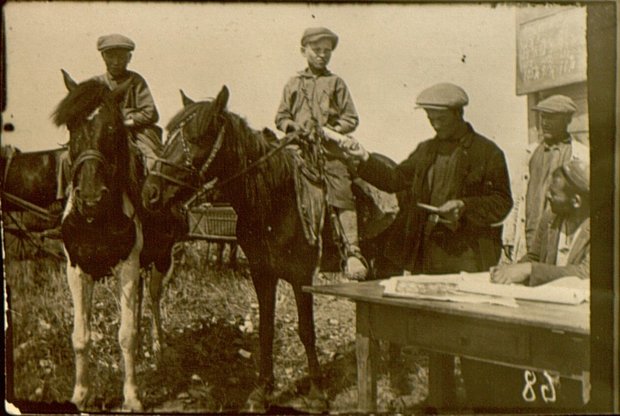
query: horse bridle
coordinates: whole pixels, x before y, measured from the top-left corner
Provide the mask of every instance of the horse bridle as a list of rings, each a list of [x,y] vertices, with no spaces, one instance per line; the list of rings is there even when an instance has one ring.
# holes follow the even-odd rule
[[[201,196],[216,188],[220,188],[246,174],[257,166],[261,164],[295,140],[298,139],[299,134],[295,132],[287,134],[276,147],[274,147],[268,152],[235,174],[220,182],[215,178],[205,183],[201,186],[195,186],[187,183],[165,174],[156,169],[157,162],[173,167],[179,170],[188,171],[200,182],[204,177],[208,169],[217,155],[223,143],[225,131],[225,124],[220,130],[209,155],[199,170],[193,164],[187,142],[184,136],[183,128],[188,121],[196,114],[192,114],[185,120],[169,136],[171,140],[175,140],[177,136],[182,139],[182,144],[185,157],[185,165],[179,165],[168,161],[162,158],[156,158],[151,174],[178,185],[184,187],[191,189],[195,193],[183,205],[183,209],[188,210],[191,204]]]
[[[105,166],[107,164],[107,160],[103,154],[103,153],[98,150],[94,149],[87,149],[80,153],[76,159],[72,164],[71,173],[71,182],[73,182],[78,171],[81,165],[85,162],[90,160],[94,160],[100,163]],[[87,128],[85,124],[81,124],[81,129],[83,133],[90,141],[91,137]]]
[[[172,167],[180,171],[188,172],[194,180],[198,183],[203,179],[208,169],[217,155],[223,143],[225,131],[225,125],[219,130],[218,135],[209,155],[200,168],[198,168],[193,164],[189,147],[188,141],[185,137],[184,132],[184,126],[196,116],[194,112],[178,126],[169,136],[169,140],[173,141],[180,138],[184,156],[184,165],[180,165],[169,161],[161,157],[156,158],[152,169],[151,174],[182,187],[188,188],[194,191],[201,189],[200,186],[185,182],[162,172],[160,166],[165,165]],[[157,164],[159,161],[160,165]]]

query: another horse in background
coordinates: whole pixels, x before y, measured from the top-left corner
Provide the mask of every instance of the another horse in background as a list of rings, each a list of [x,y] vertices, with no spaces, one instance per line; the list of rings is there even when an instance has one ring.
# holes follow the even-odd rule
[[[72,337],[76,366],[76,375],[72,401],[81,409],[87,408],[90,396],[88,366],[91,306],[94,281],[113,273],[119,278],[121,316],[118,336],[124,363],[123,409],[133,411],[142,411],[136,380],[135,358],[139,339],[139,325],[141,306],[140,267],[155,262],[150,281],[150,292],[152,299],[154,350],[159,350],[162,335],[159,308],[163,272],[169,269],[176,224],[170,218],[166,221],[147,215],[142,208],[140,193],[144,172],[143,164],[130,142],[118,104],[128,85],[122,85],[113,91],[99,82],[92,80],[77,84],[63,71],[64,80],[69,93],[58,106],[54,114],[54,120],[57,125],[66,125],[70,131],[69,150],[71,169],[70,193],[63,215],[61,229],[67,260],[67,276],[74,304],[74,327]],[[166,223],[170,229],[161,229]]]
[[[32,213],[39,220],[26,227],[32,231],[41,231],[58,225],[62,208],[62,201],[57,200],[57,176],[60,155],[67,150],[62,148],[32,152],[23,152],[11,146],[3,146],[0,153],[0,188],[2,192],[2,211],[5,213],[9,212],[24,211]]]
[[[307,395],[298,398],[288,405],[304,410],[325,411],[327,406],[327,400],[321,384],[322,378],[316,350],[312,294],[302,292],[302,286],[312,285],[321,265],[323,244],[320,233],[313,243],[308,237],[308,230],[302,222],[308,219],[300,211],[313,211],[323,221],[325,209],[320,207],[323,200],[322,192],[314,193],[314,200],[306,199],[298,206],[296,186],[300,174],[296,167],[296,152],[279,144],[262,132],[252,130],[242,118],[225,110],[230,93],[224,86],[214,101],[193,102],[184,96],[185,107],[168,124],[169,137],[159,162],[148,177],[143,189],[143,201],[148,209],[166,211],[173,205],[187,199],[198,189],[215,178],[227,185],[219,187],[225,199],[231,203],[237,214],[237,239],[247,258],[259,304],[260,373],[258,385],[249,396],[245,411],[266,411],[274,385],[273,356],[274,320],[277,283],[280,278],[291,283],[298,309],[299,335],[307,354],[310,378],[310,389]]]

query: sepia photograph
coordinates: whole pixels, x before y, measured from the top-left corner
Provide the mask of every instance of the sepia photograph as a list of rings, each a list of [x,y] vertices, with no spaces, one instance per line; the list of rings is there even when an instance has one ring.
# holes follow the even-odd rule
[[[620,161],[618,64],[620,55],[617,2],[195,2],[7,1],[2,8],[1,226],[4,292],[5,413],[14,414],[119,413],[173,414],[306,413],[465,414],[620,413]]]

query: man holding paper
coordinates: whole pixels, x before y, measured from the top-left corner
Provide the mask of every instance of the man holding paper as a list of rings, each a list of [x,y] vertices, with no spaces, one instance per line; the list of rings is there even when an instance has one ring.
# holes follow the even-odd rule
[[[406,270],[415,274],[440,274],[487,271],[498,262],[501,250],[501,227],[497,226],[513,207],[507,167],[503,153],[495,143],[479,134],[463,118],[463,107],[468,104],[468,96],[462,88],[450,83],[440,83],[422,91],[416,99],[417,106],[425,110],[436,136],[421,143],[407,159],[395,167],[388,166],[378,155],[370,154],[353,138],[344,141],[334,138],[351,158],[359,163],[357,171],[360,177],[387,192],[406,191],[406,196],[400,204],[400,210],[391,228],[383,253],[390,262],[384,276],[399,274]]]
[[[463,107],[468,104],[468,96],[461,87],[448,83],[440,83],[423,90],[416,99],[417,106],[425,110],[429,121],[436,133],[435,137],[421,143],[407,159],[395,167],[388,166],[377,154],[370,154],[354,139],[333,138],[358,166],[357,175],[386,192],[406,191],[405,197],[399,201],[400,210],[390,229],[383,253],[389,264],[376,266],[381,277],[388,277],[408,271],[414,274],[444,274],[487,271],[500,260],[501,243],[501,222],[513,207],[508,172],[503,152],[495,143],[479,134],[463,118]],[[455,404],[454,358],[446,355],[432,354],[430,358],[431,377],[440,376],[446,392],[445,402]]]
[[[516,264],[499,266],[491,269],[491,281],[504,284],[519,283],[535,286],[568,276],[576,276],[582,279],[590,279],[590,243],[589,164],[579,160],[571,160],[555,170],[546,196],[551,210],[544,215],[538,227],[535,238],[526,255]]]

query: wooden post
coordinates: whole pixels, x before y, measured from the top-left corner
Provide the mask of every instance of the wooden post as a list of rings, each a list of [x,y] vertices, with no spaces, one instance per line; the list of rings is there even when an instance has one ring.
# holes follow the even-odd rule
[[[365,413],[370,412],[375,412],[377,405],[377,352],[378,350],[377,341],[371,337],[370,318],[370,305],[357,301],[356,306],[357,331],[356,337],[357,374],[358,392],[358,411]]]

